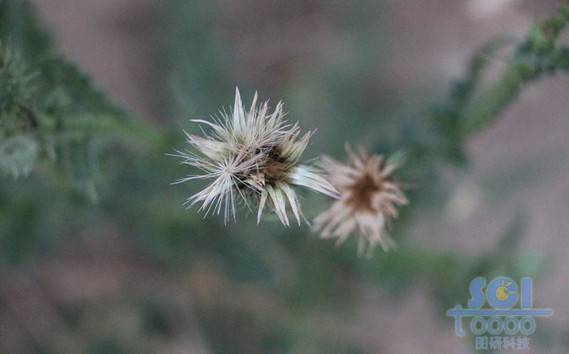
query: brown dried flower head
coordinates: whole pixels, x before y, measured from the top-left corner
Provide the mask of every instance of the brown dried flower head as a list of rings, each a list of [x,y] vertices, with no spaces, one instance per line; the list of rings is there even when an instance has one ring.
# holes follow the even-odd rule
[[[314,220],[314,229],[320,232],[323,238],[338,238],[337,244],[341,244],[354,232],[358,231],[358,251],[360,255],[371,251],[378,243],[385,251],[396,245],[386,232],[386,224],[398,216],[398,207],[408,203],[400,184],[393,178],[393,173],[398,167],[398,163],[379,155],[369,155],[362,148],[356,153],[347,147],[348,163],[342,163],[327,157],[323,158],[322,165],[326,172],[331,183],[340,193],[340,198],[334,202],[332,206]]]

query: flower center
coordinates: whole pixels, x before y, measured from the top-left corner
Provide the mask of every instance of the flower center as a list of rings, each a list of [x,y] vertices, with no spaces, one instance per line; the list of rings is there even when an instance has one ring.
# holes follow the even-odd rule
[[[276,145],[269,150],[267,154],[267,158],[264,165],[259,168],[259,172],[263,175],[265,183],[272,186],[279,182],[287,180],[290,167],[290,165],[285,157],[283,157],[280,150]]]
[[[373,194],[379,192],[381,189],[374,180],[369,174],[365,174],[348,188],[351,192],[349,197],[345,203],[356,210],[365,211],[374,211],[372,204],[372,198]]]
[[[273,187],[279,182],[288,182],[290,167],[291,169],[291,164],[286,157],[282,156],[279,146],[266,146],[255,149],[254,155],[263,155],[255,166],[246,172],[240,174],[239,180],[243,181],[247,180],[252,181],[255,185],[260,186],[268,185]],[[250,186],[244,182],[237,184],[238,188],[248,191]]]

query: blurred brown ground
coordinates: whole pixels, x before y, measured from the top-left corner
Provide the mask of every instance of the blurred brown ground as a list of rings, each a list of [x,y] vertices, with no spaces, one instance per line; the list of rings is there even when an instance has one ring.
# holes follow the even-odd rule
[[[536,281],[536,305],[554,308],[555,316],[547,321],[569,329],[568,281],[569,267],[569,161],[568,77],[560,76],[531,85],[497,123],[473,140],[469,148],[474,164],[467,176],[452,176],[451,181],[456,191],[448,210],[434,222],[430,216],[418,221],[413,233],[405,241],[448,252],[482,254],[494,246],[497,236],[511,220],[515,210],[525,209],[529,218],[521,249],[525,252],[545,256],[548,271]],[[192,301],[201,301],[226,284],[211,270],[173,277],[162,274],[138,255],[134,248],[103,226],[97,231],[108,235],[102,242],[67,244],[57,259],[40,260],[30,268],[29,277],[13,273],[1,274],[2,294],[23,300],[14,302],[19,328],[10,327],[0,318],[0,333],[5,333],[8,349],[26,335],[39,339],[55,335],[62,352],[78,352],[81,344],[76,336],[57,332],[60,320],[50,304],[50,298],[72,305],[91,301],[98,304],[88,313],[94,326],[84,331],[115,331],[139,340],[134,332],[139,318],[120,301],[127,295],[150,293],[168,297],[189,312],[178,315],[181,323],[173,341],[165,343],[159,338],[145,338],[152,353],[210,353],[190,310]],[[388,46],[389,60],[374,75],[403,98],[459,76],[472,50],[496,33],[505,32],[522,35],[534,19],[551,12],[555,1],[472,0],[468,1],[438,0],[405,1],[389,0],[387,6],[390,35],[397,34],[397,41],[391,40]],[[93,77],[113,99],[145,119],[165,120],[155,89],[157,54],[157,0],[35,0],[47,25],[55,34],[59,48]],[[238,52],[235,77],[258,82],[287,55],[308,56],[318,51],[333,51],[342,45],[341,30],[326,22],[326,16],[318,14],[318,1],[281,3],[248,0],[223,2],[226,13],[220,15],[220,34],[236,37],[233,49]],[[411,293],[401,294],[402,300],[396,305],[376,290],[362,289],[359,315],[347,319],[339,330],[330,324],[323,331],[342,331],[364,343],[366,348],[383,353],[467,353],[466,341],[453,337],[451,320],[442,321],[426,291],[428,284],[417,284]],[[259,34],[245,26],[255,22],[247,10],[262,3],[268,7],[287,6],[292,21],[277,28],[264,24],[264,41],[257,41]],[[531,353],[566,353],[566,347],[554,342],[551,348],[531,349]],[[520,184],[515,171],[535,169],[534,177]],[[509,174],[512,182],[505,185],[492,183]],[[243,31],[234,31],[236,22],[244,17]],[[325,315],[314,323],[321,328],[326,321]],[[250,57],[251,48],[259,55]]]

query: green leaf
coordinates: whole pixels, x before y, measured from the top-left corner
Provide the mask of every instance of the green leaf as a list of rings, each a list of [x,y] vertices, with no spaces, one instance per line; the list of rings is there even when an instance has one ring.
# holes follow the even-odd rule
[[[20,135],[11,137],[5,140],[0,141],[0,171],[16,178],[29,174],[32,170],[38,157],[39,149],[37,142],[32,137]]]

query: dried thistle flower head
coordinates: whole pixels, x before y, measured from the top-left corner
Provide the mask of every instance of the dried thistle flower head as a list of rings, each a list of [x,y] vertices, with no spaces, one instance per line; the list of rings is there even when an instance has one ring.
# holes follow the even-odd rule
[[[300,185],[330,196],[337,197],[337,191],[319,172],[315,167],[299,164],[300,157],[306,148],[312,133],[301,134],[298,124],[291,125],[284,120],[283,104],[279,102],[273,112],[269,112],[268,101],[257,106],[257,93],[248,112],[243,106],[239,91],[237,88],[233,110],[230,114],[224,112],[212,122],[201,120],[193,120],[206,126],[209,131],[201,136],[186,134],[187,142],[201,153],[198,154],[185,150],[173,155],[182,158],[182,163],[199,169],[204,173],[179,179],[176,184],[196,179],[211,180],[208,186],[185,201],[188,207],[201,203],[200,210],[205,210],[207,216],[210,211],[219,214],[223,208],[225,222],[231,216],[236,219],[236,203],[242,201],[249,207],[253,204],[257,211],[257,222],[259,222],[266,205],[272,209],[284,225],[289,225],[288,209],[292,212],[299,224],[302,214],[299,200],[292,186]]]
[[[358,251],[360,255],[371,250],[379,243],[385,251],[394,246],[394,242],[386,233],[385,228],[388,221],[397,217],[398,213],[397,207],[409,203],[399,183],[391,176],[398,166],[397,162],[386,160],[383,156],[375,155],[369,155],[362,150],[355,154],[348,146],[348,163],[338,162],[328,157],[323,158],[322,164],[328,175],[328,179],[339,192],[340,197],[333,205],[314,220],[314,230],[320,231],[322,238],[338,238],[337,244],[342,244],[356,229],[359,233],[358,244]]]

